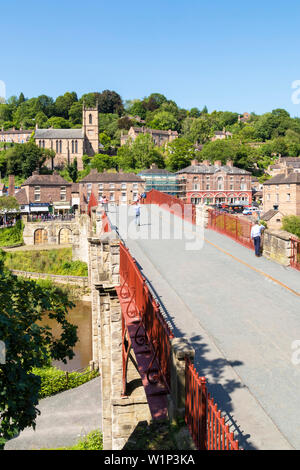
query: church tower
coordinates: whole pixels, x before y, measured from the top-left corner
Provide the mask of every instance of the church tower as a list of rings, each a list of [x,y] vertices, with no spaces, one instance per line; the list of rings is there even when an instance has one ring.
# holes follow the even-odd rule
[[[98,122],[99,118],[98,113],[98,102],[95,108],[86,108],[84,103],[83,106],[83,123],[84,145],[84,153],[90,156],[92,156],[99,153],[99,133]]]

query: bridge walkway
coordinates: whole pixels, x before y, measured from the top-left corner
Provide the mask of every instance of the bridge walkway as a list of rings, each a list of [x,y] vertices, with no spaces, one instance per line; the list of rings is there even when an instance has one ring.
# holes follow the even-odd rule
[[[194,236],[200,243],[193,249],[186,249],[192,245],[187,239],[188,233],[192,234],[193,225],[185,224],[185,239],[175,239],[173,235],[180,233],[182,220],[154,206],[142,206],[141,227],[135,227],[133,207],[110,208],[109,217],[140,265],[154,293],[162,305],[165,314],[173,329],[175,336],[187,336],[196,349],[196,367],[200,374],[208,377],[209,389],[233,426],[232,430],[236,432],[242,447],[250,449],[279,449],[300,448],[300,410],[299,406],[300,366],[292,363],[293,342],[300,339],[300,281],[299,272],[276,264],[263,258],[255,258],[253,252],[224,236],[209,230]],[[157,238],[159,225],[163,230],[169,227],[171,232],[166,240]]]

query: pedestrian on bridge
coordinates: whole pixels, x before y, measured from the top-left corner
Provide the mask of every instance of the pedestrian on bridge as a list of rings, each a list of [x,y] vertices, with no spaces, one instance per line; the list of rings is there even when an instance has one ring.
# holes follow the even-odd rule
[[[252,226],[251,233],[251,238],[254,242],[255,252],[255,256],[259,257],[260,255],[261,257],[261,235],[265,227],[257,222]]]

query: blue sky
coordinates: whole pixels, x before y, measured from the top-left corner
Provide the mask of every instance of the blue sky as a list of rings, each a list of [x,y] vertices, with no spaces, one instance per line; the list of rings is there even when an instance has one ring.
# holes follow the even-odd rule
[[[0,0],[1,34],[2,43],[1,52],[0,79],[6,83],[7,96],[18,95],[21,91],[28,97],[46,94],[55,97],[68,91],[76,91],[79,96],[87,92],[108,89],[117,91],[124,99],[142,98],[153,92],[161,93],[177,102],[179,106],[186,108],[207,106],[209,111],[222,110],[263,113],[279,107],[287,109],[293,116],[300,116],[300,106],[292,103],[292,82],[300,79],[300,37],[299,32],[300,2],[295,0],[280,2],[267,0],[243,2],[239,1],[167,0],[138,1],[68,0],[55,0],[43,2],[35,0]]]

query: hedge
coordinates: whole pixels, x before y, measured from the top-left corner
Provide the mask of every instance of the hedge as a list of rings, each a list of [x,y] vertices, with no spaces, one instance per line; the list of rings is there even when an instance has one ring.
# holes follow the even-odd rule
[[[87,369],[83,372],[66,372],[58,369],[54,367],[48,367],[46,368],[34,368],[32,372],[37,375],[41,378],[41,386],[39,396],[40,399],[52,396],[63,391],[75,388],[99,376],[99,370],[91,371]]]

